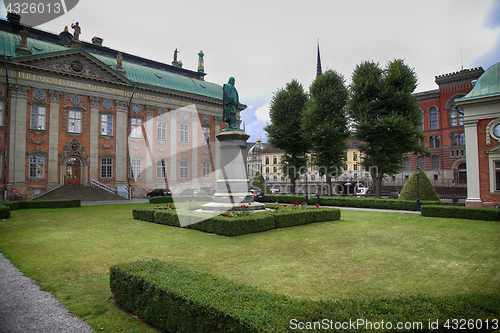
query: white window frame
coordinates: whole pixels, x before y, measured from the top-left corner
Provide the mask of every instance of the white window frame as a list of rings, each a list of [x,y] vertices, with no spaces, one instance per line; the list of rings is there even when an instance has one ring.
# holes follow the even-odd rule
[[[179,179],[184,180],[185,180],[189,179],[189,161],[184,160],[183,162],[182,159],[179,163]]]
[[[211,168],[210,161],[203,161],[202,164],[202,178],[204,179],[208,179],[210,178],[210,174]]]
[[[46,128],[46,106],[40,105],[31,105],[30,116],[30,129],[37,130],[45,130]],[[39,112],[42,111],[44,112]]]
[[[130,177],[136,181],[142,177],[142,160],[139,158],[133,158],[129,161],[131,162],[130,167]]]
[[[166,177],[166,169],[167,163],[165,159],[160,159],[156,161],[156,178],[161,179],[165,179]]]
[[[101,114],[101,135],[104,136],[113,136],[113,122],[114,118],[113,115],[109,114]]]
[[[207,146],[209,142],[210,138],[210,127],[206,126],[203,126],[202,129],[202,145]]]
[[[180,137],[179,139],[181,143],[189,143],[189,124],[187,123],[180,123],[179,126],[179,133]]]
[[[113,176],[113,159],[109,157],[103,157],[100,159],[101,165],[101,173],[100,178],[112,178]]]
[[[162,141],[166,141],[167,139],[167,122],[163,120],[159,120],[157,123],[157,132],[156,139]]]
[[[68,132],[71,133],[82,133],[82,111],[80,110],[68,110]]]
[[[142,119],[140,118],[131,118],[131,130],[130,137],[133,138],[142,138]]]
[[[45,178],[45,156],[39,155],[29,155],[29,178],[32,178],[41,179]]]

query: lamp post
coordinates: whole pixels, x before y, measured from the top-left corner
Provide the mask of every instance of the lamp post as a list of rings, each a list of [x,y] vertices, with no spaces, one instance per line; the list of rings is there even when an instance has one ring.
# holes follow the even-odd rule
[[[305,191],[305,204],[308,205],[308,192],[307,177],[307,168],[306,166],[305,177],[305,188],[306,186]]]
[[[419,189],[419,182],[420,166],[417,165],[416,167],[417,185],[417,196],[416,207],[416,211],[420,211],[420,206]]]
[[[455,181],[453,178],[451,182],[452,190],[452,197],[454,197],[454,193]]]

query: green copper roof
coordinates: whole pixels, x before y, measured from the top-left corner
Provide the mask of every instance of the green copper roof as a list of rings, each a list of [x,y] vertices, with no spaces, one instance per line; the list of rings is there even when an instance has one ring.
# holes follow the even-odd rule
[[[491,96],[500,95],[500,62],[492,66],[482,74],[479,78],[475,83],[473,89],[464,97],[455,101],[464,101]]]
[[[123,63],[124,73],[119,73],[135,83],[171,90],[181,93],[190,94],[222,101],[222,86],[217,84],[212,83],[159,69],[152,68],[135,63],[128,62],[124,58]],[[0,55],[5,55],[14,58],[27,57],[20,54],[15,50],[20,44],[21,36],[5,31],[0,31]],[[56,44],[31,38],[28,38],[28,49],[31,51],[31,55],[39,55],[70,50],[65,46]],[[86,52],[112,69],[116,71],[116,59],[106,56],[96,54],[91,52]]]

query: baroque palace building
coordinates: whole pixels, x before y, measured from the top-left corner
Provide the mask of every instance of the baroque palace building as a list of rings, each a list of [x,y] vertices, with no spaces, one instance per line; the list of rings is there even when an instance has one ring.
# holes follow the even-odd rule
[[[219,145],[216,137],[225,125],[222,121],[222,85],[204,81],[203,51],[198,54],[199,65],[197,71],[183,69],[175,50],[172,65],[162,63],[114,50],[102,45],[103,39],[94,36],[91,43],[79,40],[79,30],[72,34],[66,29],[58,35],[22,25],[19,15],[9,14],[7,20],[0,20],[0,99],[1,125],[0,129],[1,177],[0,182],[6,194],[16,191],[26,200],[62,185],[84,186],[95,180],[114,189],[123,188],[134,197],[145,196],[148,189],[169,187],[173,192],[215,184],[219,158]],[[246,107],[240,104],[240,111]]]

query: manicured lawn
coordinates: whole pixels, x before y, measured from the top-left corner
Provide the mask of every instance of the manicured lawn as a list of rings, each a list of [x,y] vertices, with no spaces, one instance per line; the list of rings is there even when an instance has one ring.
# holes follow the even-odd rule
[[[438,296],[472,292],[500,294],[500,223],[468,220],[429,218],[413,214],[343,210],[341,221],[320,223],[230,238],[184,229],[133,220],[131,211],[133,207],[156,206],[147,204],[128,204],[122,205],[88,206],[78,208],[26,210],[13,211],[10,219],[0,221],[0,251],[27,276],[35,280],[43,289],[52,293],[68,309],[85,320],[97,331],[155,332],[155,330],[114,306],[110,300],[112,295],[109,288],[109,267],[117,263],[156,258],[294,297],[314,299],[369,298],[382,298],[416,294]]]

